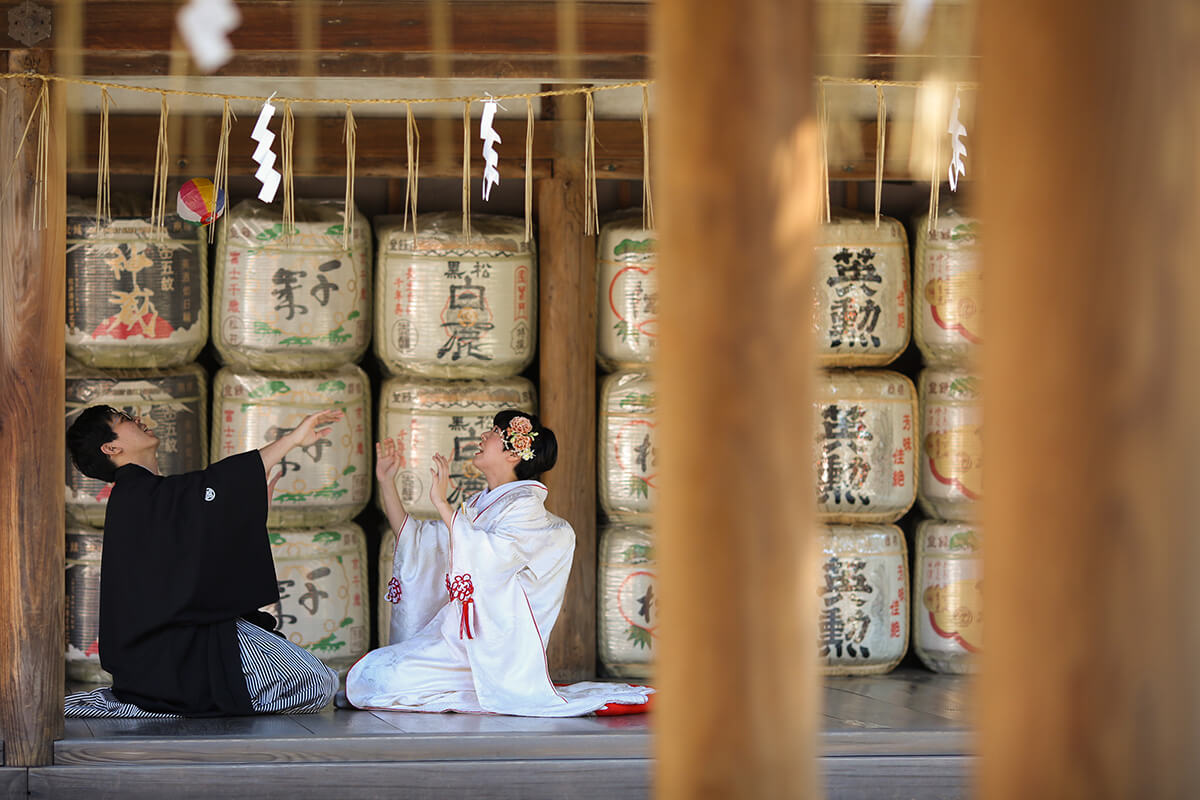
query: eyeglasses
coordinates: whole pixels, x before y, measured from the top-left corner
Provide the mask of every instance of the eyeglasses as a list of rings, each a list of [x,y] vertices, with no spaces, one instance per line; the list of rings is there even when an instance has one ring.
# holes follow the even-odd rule
[[[110,410],[113,415],[124,421],[131,422],[135,422],[137,418],[121,410],[110,407]]]

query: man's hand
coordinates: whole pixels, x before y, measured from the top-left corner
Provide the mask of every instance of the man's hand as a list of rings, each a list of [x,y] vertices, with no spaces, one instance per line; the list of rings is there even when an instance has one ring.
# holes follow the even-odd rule
[[[376,443],[376,476],[381,483],[394,483],[395,477],[399,469],[400,458],[399,443],[396,439],[389,438]]]
[[[314,444],[333,430],[328,426],[346,416],[343,411],[335,409],[328,409],[306,416],[292,433],[298,437],[297,446],[305,447]]]

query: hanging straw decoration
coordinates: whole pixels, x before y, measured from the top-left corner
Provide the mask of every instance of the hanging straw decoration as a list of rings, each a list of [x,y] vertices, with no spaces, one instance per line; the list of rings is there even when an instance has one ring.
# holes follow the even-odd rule
[[[39,112],[46,98],[46,78],[42,76],[42,88],[31,109],[30,115],[24,128],[5,179],[3,195],[8,196],[8,188],[16,172],[16,168],[23,148],[35,119],[39,119]],[[17,74],[4,77],[8,78],[17,78],[30,77]],[[39,120],[39,128],[41,124]]]
[[[290,239],[295,231],[295,205],[293,173],[294,118],[292,110],[292,104],[289,100],[285,105],[285,111],[282,129],[282,159],[284,192],[283,199],[283,233],[285,239]]]
[[[48,219],[47,194],[49,175],[49,124],[47,83],[43,80],[38,99],[34,102],[38,112],[38,143],[36,152],[35,177],[33,192],[33,226],[35,230],[43,230],[47,227]]]
[[[886,103],[882,88],[879,84],[875,85],[877,97],[877,138],[875,172],[875,185],[874,206],[875,228],[879,229],[881,214],[881,204],[886,138]]]
[[[937,126],[933,126],[935,131],[933,145],[933,162],[930,181],[931,185],[930,192],[927,232],[932,234],[935,228],[938,214],[939,194],[940,184],[939,175],[940,145],[941,133]]]
[[[102,88],[101,93],[100,116],[100,127],[97,166],[97,185],[96,226],[100,227],[101,223],[111,220],[110,152],[109,143],[109,110],[111,99],[106,88]]]
[[[585,235],[595,235],[598,231],[598,210],[596,185],[594,104],[592,92],[588,90],[585,94],[586,103],[585,158]]]
[[[463,162],[462,185],[462,233],[469,243],[471,237],[470,216],[470,111],[470,100],[463,103]]]
[[[344,139],[346,151],[346,178],[344,208],[343,243],[343,248],[349,250],[351,245],[354,219],[355,173],[356,143],[356,124],[351,106],[347,103],[345,115]]]
[[[649,230],[655,229],[652,194],[651,188],[650,147],[649,124],[649,106],[648,87],[643,87],[642,96],[642,112],[641,119],[643,139],[643,199],[642,204],[643,228]]]
[[[168,202],[166,188],[169,171],[168,125],[169,109],[166,94],[161,95],[158,137],[151,211],[151,225],[159,239],[165,236],[165,219]]]
[[[534,117],[531,98],[526,98],[527,126],[525,141],[525,184],[524,188],[525,214],[525,227],[524,242],[529,243],[532,237],[532,164],[534,125]]]
[[[828,148],[828,113],[824,78],[818,81],[818,114],[820,145],[820,165],[823,184],[823,218],[826,223],[831,222],[830,182]]]
[[[413,236],[412,241],[415,249],[417,230],[417,194],[419,178],[419,156],[420,136],[412,112],[411,103],[406,103],[407,170],[406,185],[406,194],[403,225],[407,230],[409,214],[411,210]]]
[[[227,232],[227,222],[229,214],[230,197],[228,187],[228,171],[229,139],[233,117],[229,101],[225,100],[223,104],[221,128],[213,181],[214,190],[219,198],[224,197],[225,209],[219,221],[223,230]],[[208,232],[209,242],[213,241],[217,224],[210,224]]]

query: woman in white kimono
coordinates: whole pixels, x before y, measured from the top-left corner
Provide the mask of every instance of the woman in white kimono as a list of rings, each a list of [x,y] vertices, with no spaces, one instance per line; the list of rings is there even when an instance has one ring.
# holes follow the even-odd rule
[[[646,704],[651,688],[593,682],[555,688],[548,673],[545,647],[562,605],[574,549],[574,533],[568,523],[545,510],[547,487],[533,479],[553,466],[557,457],[556,438],[534,415],[509,410],[495,415],[493,428],[483,434],[473,464],[485,476],[488,489],[469,498],[456,509],[448,504],[449,462],[435,454],[431,498],[442,520],[417,522],[407,514],[394,484],[399,460],[392,440],[377,445],[377,470],[385,511],[398,539],[386,598],[393,603],[391,645],[368,653],[351,670],[346,679],[346,697],[356,707],[375,710],[488,713],[530,716],[575,716],[614,706]]]

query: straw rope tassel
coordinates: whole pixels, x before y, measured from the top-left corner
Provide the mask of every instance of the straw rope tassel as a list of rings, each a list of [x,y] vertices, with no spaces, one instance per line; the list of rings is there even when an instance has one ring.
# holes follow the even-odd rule
[[[885,155],[886,135],[886,103],[882,88],[879,84],[876,84],[877,102],[877,136],[876,151],[874,212],[876,229],[880,227],[882,189]]]
[[[97,163],[97,183],[96,226],[100,227],[101,223],[111,220],[110,146],[109,139],[109,112],[111,99],[107,89],[101,89],[100,116],[100,126]]]
[[[404,228],[407,229],[409,214],[411,207],[412,227],[412,243],[415,248],[417,232],[417,206],[419,175],[419,154],[420,140],[419,129],[416,125],[412,112],[411,104],[406,104],[407,114],[407,164],[406,197],[404,213]]]
[[[936,124],[934,128],[933,154],[930,183],[929,215],[928,219],[927,232],[932,234],[935,228],[938,212],[940,182],[939,177],[940,146],[941,134],[939,128]]]
[[[525,215],[525,229],[524,242],[529,243],[532,237],[532,162],[534,127],[534,117],[531,98],[526,98],[527,126],[525,141],[525,183],[524,187]]]
[[[650,148],[649,123],[649,95],[647,86],[642,89],[642,114],[641,119],[643,139],[643,200],[642,204],[643,216],[643,228],[647,230],[654,230],[655,226],[651,185]]]
[[[44,90],[47,78],[42,77],[43,89],[35,100],[28,119],[21,136],[5,179],[3,195],[7,195],[8,188],[15,173],[17,164],[33,123],[38,117],[38,112],[45,94]],[[34,78],[42,76],[30,76],[21,74],[2,76],[8,78]]]
[[[823,218],[826,223],[831,222],[830,180],[829,169],[828,144],[828,114],[824,79],[819,79],[818,84],[818,113],[820,148],[820,164],[823,189]]]
[[[347,104],[346,108],[345,117],[344,139],[346,151],[346,178],[344,208],[343,247],[346,251],[350,250],[353,232],[354,215],[356,141],[356,124],[351,106]]]
[[[294,119],[291,102],[286,102],[282,130],[283,137],[282,154],[283,180],[284,193],[283,198],[283,233],[285,240],[291,240],[295,227],[295,205],[293,175],[293,169]]]
[[[38,117],[39,121],[38,142],[36,154],[34,193],[33,194],[33,226],[35,230],[44,230],[47,226],[48,215],[47,202],[47,195],[49,175],[49,138],[48,93],[47,83],[43,81],[37,104],[39,108]]]
[[[589,91],[585,95],[586,100],[585,163],[585,235],[595,235],[598,231],[598,215],[596,190],[594,109],[593,94]]]
[[[230,104],[227,99],[223,104],[221,128],[213,181],[214,192],[224,197],[225,208],[220,220],[223,231],[227,231],[227,224],[229,213],[230,197],[228,189],[228,161],[229,149],[228,145],[231,128],[232,113]],[[217,224],[209,224],[208,236],[210,244],[214,239]]]
[[[462,232],[468,243],[471,237],[470,216],[470,127],[471,123],[470,116],[470,101],[463,103],[463,162],[462,185]]]
[[[151,210],[151,224],[156,237],[161,238],[165,235],[165,221],[167,200],[166,195],[166,187],[169,170],[168,127],[169,108],[166,94],[161,92],[160,114]]]

